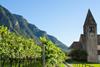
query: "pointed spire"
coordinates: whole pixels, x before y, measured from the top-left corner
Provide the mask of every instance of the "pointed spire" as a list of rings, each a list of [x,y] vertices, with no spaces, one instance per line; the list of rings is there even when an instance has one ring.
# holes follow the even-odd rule
[[[88,9],[87,18],[90,18],[90,16],[93,20],[94,19],[92,14],[90,10],[91,9]]]
[[[87,16],[85,21],[84,26],[87,25],[93,24],[96,25],[96,23],[92,14],[89,8],[88,11]]]

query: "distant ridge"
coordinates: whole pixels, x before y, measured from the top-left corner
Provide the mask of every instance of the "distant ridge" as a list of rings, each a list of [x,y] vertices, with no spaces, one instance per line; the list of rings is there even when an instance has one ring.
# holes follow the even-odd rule
[[[4,26],[8,27],[8,29],[12,32],[16,32],[14,33],[22,35],[26,37],[33,38],[35,39],[38,44],[39,42],[38,38],[41,36],[45,36],[49,39],[64,51],[67,51],[68,47],[63,44],[63,43],[58,40],[56,39],[58,38],[53,37],[55,36],[49,35],[44,31],[37,28],[39,27],[37,27],[33,24],[29,23],[24,17],[16,14],[13,14],[8,10],[2,6],[0,4],[0,25],[4,25]]]

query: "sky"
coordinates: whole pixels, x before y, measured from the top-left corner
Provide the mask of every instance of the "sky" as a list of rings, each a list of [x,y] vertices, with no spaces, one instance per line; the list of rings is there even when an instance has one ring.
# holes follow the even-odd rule
[[[6,8],[11,12],[15,14],[17,14],[21,15],[29,21],[29,23],[35,24],[38,28],[45,31],[49,34],[54,36],[59,40],[68,46],[70,46],[71,45],[73,41],[78,41],[80,37],[80,34],[84,33],[83,32],[83,26],[87,13],[88,9],[90,9],[94,17],[98,27],[97,26],[98,35],[100,32],[100,0],[0,0],[0,5],[4,6]]]

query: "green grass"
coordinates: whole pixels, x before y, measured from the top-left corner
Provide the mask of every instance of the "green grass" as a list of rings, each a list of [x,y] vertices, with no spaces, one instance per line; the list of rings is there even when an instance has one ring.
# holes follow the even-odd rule
[[[62,63],[63,64],[59,64],[59,67],[66,67],[66,65]]]
[[[89,62],[83,61],[77,61],[73,60],[69,59],[71,60],[66,60],[66,62],[70,64],[74,67],[100,67],[100,64],[98,63]]]
[[[42,64],[40,62],[34,63],[34,61],[30,63],[31,62],[25,61],[20,63],[20,67],[42,67]],[[17,63],[15,62],[14,61],[11,65],[10,62],[4,62],[3,64],[3,61],[0,61],[0,67],[19,67],[19,63],[17,61]],[[57,67],[66,67],[66,66],[69,67],[68,65],[63,63],[61,63],[57,64]],[[56,67],[56,66],[53,66],[49,64],[48,67]]]
[[[100,64],[73,64],[72,63],[73,67],[100,67]]]

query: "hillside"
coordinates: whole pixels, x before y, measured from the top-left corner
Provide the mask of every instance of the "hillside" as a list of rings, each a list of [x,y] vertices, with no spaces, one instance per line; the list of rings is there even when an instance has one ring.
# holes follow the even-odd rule
[[[19,15],[13,14],[8,10],[2,6],[0,4],[0,25],[4,25],[4,26],[8,27],[8,28],[11,32],[15,32],[16,34],[31,38],[34,38],[38,44],[39,42],[39,40],[38,40],[40,36],[45,36],[49,39],[59,47],[60,47],[62,50],[67,51],[67,48],[69,47],[66,46],[55,37],[46,33],[46,31],[41,30],[33,24],[29,23],[24,17]]]

